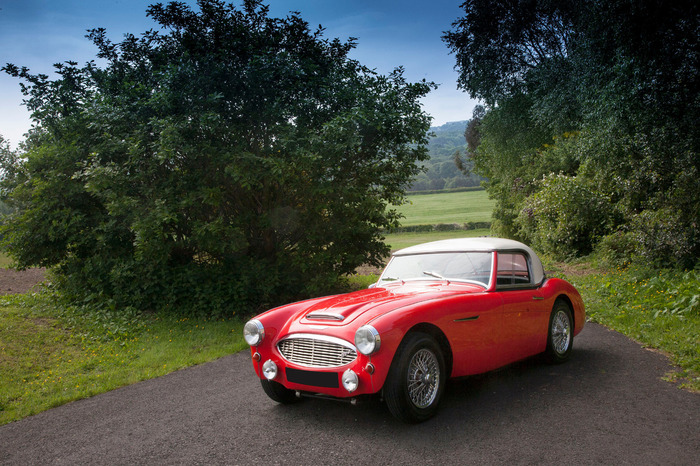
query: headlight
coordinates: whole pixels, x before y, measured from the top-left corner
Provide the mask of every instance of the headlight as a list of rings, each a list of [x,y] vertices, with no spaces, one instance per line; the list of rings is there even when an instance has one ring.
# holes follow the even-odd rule
[[[276,377],[278,370],[277,365],[271,360],[267,360],[263,365],[263,374],[267,380],[272,380]]]
[[[375,328],[370,325],[361,326],[356,332],[355,337],[355,345],[360,353],[367,355],[374,353],[379,350],[381,340],[379,334]]]
[[[359,380],[356,373],[349,369],[343,373],[342,378],[342,382],[343,386],[347,391],[351,393],[355,391],[358,387]]]
[[[261,342],[264,337],[264,328],[260,321],[256,319],[252,319],[245,324],[243,331],[245,341],[251,346],[257,346]]]

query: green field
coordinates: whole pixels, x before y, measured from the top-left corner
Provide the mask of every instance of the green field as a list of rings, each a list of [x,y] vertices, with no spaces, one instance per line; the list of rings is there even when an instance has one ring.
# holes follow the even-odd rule
[[[398,206],[397,210],[405,216],[401,223],[403,226],[422,225],[429,225],[451,223],[462,224],[468,222],[490,222],[495,202],[489,198],[486,190],[476,191],[457,192],[417,195],[408,195],[409,204]]]
[[[389,245],[392,251],[394,251],[411,246],[428,242],[446,239],[469,237],[488,236],[490,233],[488,229],[477,229],[473,230],[461,230],[443,231],[421,232],[414,232],[398,233],[386,235],[385,243]]]

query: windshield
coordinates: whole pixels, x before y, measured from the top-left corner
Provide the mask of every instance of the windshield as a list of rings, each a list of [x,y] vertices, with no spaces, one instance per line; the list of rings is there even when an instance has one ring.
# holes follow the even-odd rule
[[[451,252],[447,253],[435,253],[398,256],[393,257],[381,276],[378,285],[384,284],[399,280],[405,281],[412,280],[428,280],[443,279],[453,281],[466,281],[476,283],[488,288],[491,273],[492,259],[492,254],[488,252]]]

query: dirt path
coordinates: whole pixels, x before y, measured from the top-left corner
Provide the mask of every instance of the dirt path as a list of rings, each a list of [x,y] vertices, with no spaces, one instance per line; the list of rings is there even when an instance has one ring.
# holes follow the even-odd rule
[[[42,268],[36,268],[19,271],[10,269],[0,268],[0,295],[9,294],[16,294],[25,293],[31,290],[45,279],[46,269]]]

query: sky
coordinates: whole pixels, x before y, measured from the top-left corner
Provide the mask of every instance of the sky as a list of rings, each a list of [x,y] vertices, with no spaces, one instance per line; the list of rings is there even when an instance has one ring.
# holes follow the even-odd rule
[[[324,37],[331,39],[336,37],[346,42],[349,37],[357,37],[357,47],[349,54],[352,58],[382,74],[389,74],[395,67],[404,66],[407,80],[414,82],[423,79],[434,82],[440,86],[421,101],[424,108],[433,118],[433,127],[449,122],[469,119],[476,102],[466,93],[457,89],[457,73],[454,69],[455,60],[440,37],[463,14],[459,7],[463,0],[266,0],[271,16],[284,17],[291,11],[298,11],[314,30],[319,24],[325,28]],[[0,0],[0,64],[10,63],[28,67],[33,74],[42,73],[52,76],[53,64],[70,60],[83,64],[95,58],[96,48],[84,35],[89,28],[106,27],[108,37],[119,43],[125,33],[139,34],[158,25],[145,14],[147,6],[157,0]],[[30,114],[22,104],[23,96],[17,79],[1,72],[0,77],[0,134],[15,148],[31,125]],[[197,6],[195,0],[184,0],[190,4]],[[240,5],[240,0],[234,0],[233,4]]]

